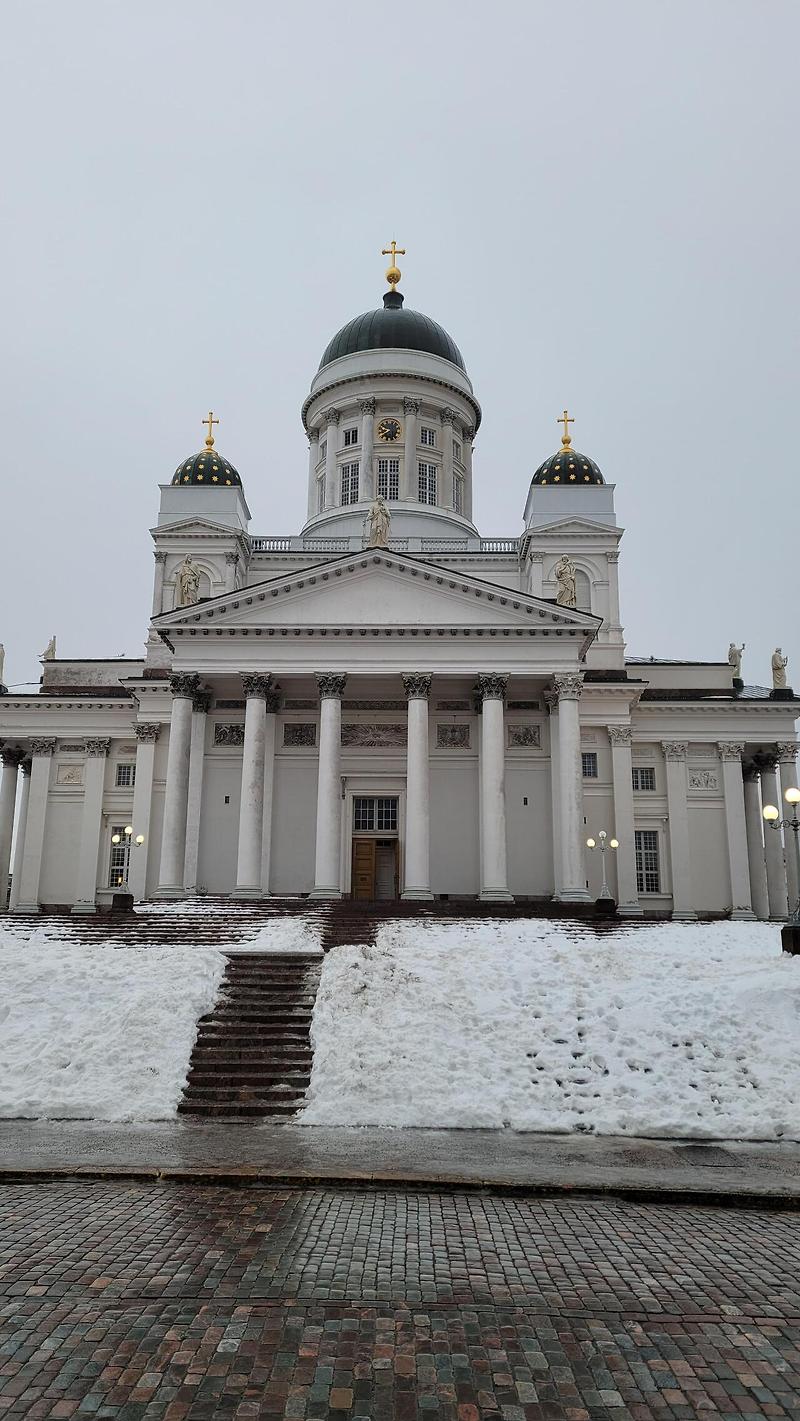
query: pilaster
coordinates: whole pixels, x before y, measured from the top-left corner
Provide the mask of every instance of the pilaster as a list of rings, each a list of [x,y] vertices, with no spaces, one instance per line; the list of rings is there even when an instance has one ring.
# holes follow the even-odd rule
[[[554,676],[554,687],[559,703],[559,777],[561,844],[561,869],[562,881],[558,900],[564,902],[589,901],[590,896],[586,887],[583,841],[583,805],[580,748],[579,702],[583,685],[583,674],[576,672]]]
[[[326,510],[337,505],[339,500],[337,469],[338,438],[339,412],[335,409],[329,409],[325,412],[326,432],[325,489],[324,505]]]
[[[360,501],[372,501],[375,496],[374,467],[374,419],[376,404],[374,397],[367,397],[358,401],[361,415],[361,457]]]
[[[666,766],[669,838],[673,905],[672,917],[676,920],[696,920],[697,914],[692,905],[692,895],[687,793],[688,789],[687,762],[688,742],[662,742]]]
[[[132,847],[128,879],[128,887],[135,901],[141,901],[146,895],[147,868],[150,850],[150,831],[152,796],[156,744],[162,727],[156,722],[142,722],[133,726],[137,741],[136,766],[132,816],[133,838],[143,834],[144,842],[140,850]]]
[[[85,749],[85,778],[76,891],[76,898],[71,910],[73,914],[91,914],[96,912],[96,897],[100,835],[102,820],[102,807],[106,762],[110,743],[108,739],[87,739]]]
[[[481,881],[480,900],[485,901],[513,901],[507,878],[507,839],[505,785],[505,750],[504,703],[509,676],[485,673],[478,676],[478,692],[481,702],[480,781],[480,814],[481,830],[480,843]]]
[[[212,695],[208,689],[199,690],[192,698],[192,709],[189,766],[186,842],[184,865],[184,887],[188,893],[196,893],[204,772],[207,715]]]
[[[611,747],[615,826],[615,833],[619,846],[616,852],[618,915],[629,917],[644,915],[638,896],[635,854],[635,829],[632,781],[632,732],[630,726],[609,725],[608,732]]]
[[[170,677],[170,686],[173,697],[170,730],[158,894],[167,897],[181,897],[184,892],[183,876],[185,865],[191,731],[193,700],[199,689],[199,674],[175,674]]]
[[[744,786],[745,822],[752,905],[756,917],[761,920],[769,920],[769,909],[766,870],[759,785],[760,775],[758,767],[750,765],[744,773]]]
[[[784,922],[788,915],[787,884],[781,831],[766,825],[764,832],[764,841],[770,920]],[[762,800],[764,805],[769,804],[775,805],[783,815],[784,806],[776,773],[777,756],[759,757],[761,772]]]
[[[405,423],[404,444],[404,456],[401,470],[400,493],[401,500],[416,501],[418,496],[417,456],[417,443],[418,437],[417,426],[420,407],[420,401],[406,396],[403,400],[403,407]]]
[[[729,867],[731,886],[731,919],[736,920],[754,920],[756,916],[752,907],[745,813],[744,789],[742,775],[742,756],[745,743],[719,742],[718,749],[722,765]]]
[[[430,881],[429,729],[428,706],[432,678],[429,674],[405,673],[402,678],[408,706],[406,832],[405,857],[405,887],[402,895],[403,899],[432,900]]]
[[[787,817],[791,808],[786,802],[784,796],[787,789],[798,787],[796,758],[797,746],[794,741],[778,743],[776,748],[779,767],[782,817]],[[789,906],[794,909],[800,898],[800,881],[798,877],[797,858],[793,843],[787,842],[785,848],[785,861]],[[787,830],[787,841],[791,835]]]

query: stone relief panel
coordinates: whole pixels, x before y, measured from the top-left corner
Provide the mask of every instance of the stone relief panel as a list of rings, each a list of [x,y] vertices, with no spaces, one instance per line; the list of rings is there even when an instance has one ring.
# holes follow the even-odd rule
[[[302,747],[307,748],[316,746],[316,739],[317,727],[315,722],[308,723],[285,723],[283,729],[283,747]]]
[[[57,767],[56,778],[56,784],[60,786],[81,786],[84,782],[84,768],[82,764],[59,764]]]
[[[510,723],[508,727],[508,748],[517,748],[540,747],[541,743],[541,733],[540,726],[536,724],[516,724]]]
[[[717,774],[713,770],[699,769],[690,769],[688,775],[688,785],[690,790],[704,790],[717,791],[719,788],[719,782]]]
[[[470,726],[466,724],[462,725],[455,725],[437,724],[437,748],[444,749],[470,749]]]
[[[214,746],[231,746],[238,747],[243,746],[245,729],[243,723],[230,724],[216,723],[214,727]]]
[[[400,748],[405,747],[407,743],[407,724],[372,724],[357,722],[342,725],[341,740],[342,747],[357,748],[389,747]]]
[[[470,702],[466,700],[445,700],[436,702],[436,708],[438,711],[461,712],[468,712],[472,709]]]

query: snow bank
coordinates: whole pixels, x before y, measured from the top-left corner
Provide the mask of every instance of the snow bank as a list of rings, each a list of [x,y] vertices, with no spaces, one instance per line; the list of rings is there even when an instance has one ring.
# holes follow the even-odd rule
[[[217,949],[178,946],[122,949],[61,942],[41,928],[27,928],[24,943],[4,924],[0,929],[0,1117],[91,1118],[112,1121],[154,1120],[174,1116],[184,1085],[198,1017],[214,1006],[226,959]]]
[[[596,935],[589,926],[533,920],[463,924],[408,922],[382,928],[375,947],[341,947],[326,956],[311,1029],[316,1053],[303,1124],[489,1127],[509,1126],[520,1131],[574,1131],[692,1138],[800,1139],[800,958],[781,957],[778,928],[763,923],[657,924]]]
[[[307,920],[303,913],[266,916],[248,921],[237,919],[236,912],[229,904],[208,901],[199,898],[186,902],[148,902],[146,906],[136,910],[138,916],[147,919],[157,919],[161,916],[171,919],[198,917],[213,922],[215,918],[221,918],[219,949],[227,953],[240,952],[322,954],[319,926]],[[235,926],[236,938],[222,940],[226,927]]]

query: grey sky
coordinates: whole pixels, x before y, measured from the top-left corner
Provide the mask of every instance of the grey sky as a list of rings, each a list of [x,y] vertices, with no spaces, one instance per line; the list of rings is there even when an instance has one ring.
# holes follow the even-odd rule
[[[485,414],[475,453],[475,519],[484,534],[517,534],[531,472],[557,446],[562,406],[575,415],[574,440],[618,486],[617,510],[627,531],[620,565],[629,653],[724,659],[730,638],[746,640],[745,679],[768,684],[770,651],[780,642],[800,685],[797,564],[798,184],[798,5],[767,0],[450,2],[265,4],[250,0],[4,2],[1,112],[4,154],[2,412],[4,448],[0,633],[10,685],[39,678],[38,654],[55,631],[60,655],[141,654],[150,605],[157,488],[202,441],[201,419],[211,405],[221,418],[217,445],[241,471],[257,534],[297,532],[305,517],[307,451],[298,411],[327,340],[349,317],[381,302],[386,240],[407,246],[402,287],[408,304],[440,320],[461,348]]]

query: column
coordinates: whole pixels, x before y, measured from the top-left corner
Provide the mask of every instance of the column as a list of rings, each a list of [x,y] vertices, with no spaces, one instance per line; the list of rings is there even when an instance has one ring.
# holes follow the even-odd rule
[[[550,768],[552,848],[553,856],[553,897],[559,899],[562,889],[560,804],[559,767],[559,736],[558,697],[555,692],[546,690],[543,694],[549,717]]]
[[[150,844],[150,830],[152,795],[156,743],[160,733],[161,725],[155,722],[142,722],[134,726],[137,743],[134,792],[132,816],[133,838],[140,834],[144,835],[144,843],[139,849],[134,844],[131,848],[131,860],[128,875],[128,887],[136,902],[146,897],[147,868]]]
[[[308,518],[310,519],[316,516],[319,511],[317,497],[317,472],[319,461],[320,435],[319,429],[313,428],[308,430],[309,445],[308,509]]]
[[[361,434],[361,459],[360,502],[371,502],[375,496],[374,467],[374,427],[375,399],[371,397],[358,400],[362,417]]]
[[[326,426],[325,496],[324,505],[326,510],[339,504],[339,492],[337,484],[337,453],[339,413],[334,409],[328,409],[325,414]]]
[[[763,822],[761,812],[759,785],[759,769],[754,765],[750,765],[744,772],[744,791],[745,823],[752,904],[756,917],[761,920],[767,920],[769,916],[768,894],[764,848],[762,833]]]
[[[72,914],[90,914],[96,912],[96,897],[99,849],[102,818],[102,808],[106,763],[109,747],[109,739],[89,739],[85,743],[85,776],[75,900],[71,910]]]
[[[184,864],[184,886],[187,892],[196,893],[204,769],[207,715],[212,695],[208,689],[201,689],[193,696],[190,743],[186,841]]]
[[[754,920],[755,914],[752,907],[742,771],[743,743],[719,742],[718,749],[722,764],[729,866],[731,885],[731,920]]]
[[[52,755],[56,744],[55,738],[38,738],[31,741],[31,776],[27,807],[24,841],[21,847],[21,859],[19,877],[19,894],[15,910],[21,913],[39,913],[39,892]]]
[[[183,673],[171,675],[170,684],[173,697],[170,732],[158,891],[159,896],[180,897],[184,891],[183,877],[185,861],[191,733],[193,698],[199,687],[199,675]]]
[[[229,593],[234,591],[236,586],[236,570],[240,559],[238,551],[227,551],[225,554],[225,592]]]
[[[608,618],[609,626],[617,631],[621,630],[620,623],[619,591],[618,574],[619,549],[607,552],[608,574],[608,609]]]
[[[792,807],[788,805],[783,797],[787,789],[798,787],[796,760],[796,742],[782,742],[777,744],[781,794],[781,818],[791,817]],[[785,857],[788,897],[790,909],[794,909],[800,898],[800,881],[798,877],[797,855],[793,841],[795,836],[793,831],[786,831]]]
[[[531,595],[541,598],[543,595],[543,560],[544,556],[542,552],[535,551],[530,554],[529,559],[530,568],[529,573],[530,582],[529,591]]]
[[[261,896],[264,794],[266,698],[271,686],[271,675],[246,674],[242,677],[246,701],[237,864],[237,880],[234,897],[252,898]]]
[[[433,897],[430,885],[430,834],[428,701],[432,678],[429,674],[408,673],[402,676],[408,707],[407,775],[405,861],[405,885],[402,897],[406,899],[429,900]]]
[[[611,745],[615,832],[619,845],[615,855],[616,861],[618,912],[620,916],[643,916],[643,908],[639,901],[636,876],[634,808],[632,782],[632,757],[631,750],[632,732],[630,726],[612,725],[607,728]]]
[[[155,566],[153,601],[151,616],[158,616],[163,610],[163,592],[166,552],[157,548],[154,552]]]
[[[321,702],[316,834],[315,885],[310,897],[315,898],[341,898],[341,798],[340,775],[341,753],[341,702],[347,679],[346,674],[317,674],[317,681]]]
[[[554,677],[554,684],[559,703],[559,766],[558,779],[560,806],[561,850],[561,888],[557,899],[562,902],[589,901],[590,896],[586,887],[583,836],[583,807],[580,740],[579,703],[584,677],[579,673],[566,673]]]
[[[665,754],[668,810],[668,823],[671,869],[673,909],[672,916],[674,920],[695,920],[697,915],[692,906],[687,790],[687,769],[686,762],[688,742],[661,742]]]
[[[442,485],[438,500],[445,508],[453,509],[453,452],[454,422],[456,418],[456,413],[453,409],[446,407],[440,413],[441,423],[442,458],[441,469]]]
[[[463,426],[463,459],[465,471],[465,501],[464,514],[470,521],[472,518],[472,471],[473,441],[475,434],[475,426]]]
[[[31,760],[24,760],[21,764],[20,769],[22,776],[22,785],[13,862],[11,891],[9,898],[9,912],[15,911],[18,905],[22,867],[22,860],[26,833],[31,775]]]
[[[24,758],[25,751],[10,746],[2,751],[2,774],[0,778],[0,912],[6,910],[8,883],[19,767]]]
[[[420,401],[406,396],[403,400],[405,423],[404,458],[401,473],[400,500],[418,501],[417,442],[417,423],[420,406]]]
[[[504,702],[508,676],[482,673],[478,679],[478,690],[482,705],[480,759],[480,830],[481,889],[479,897],[483,901],[514,901],[507,884],[507,844],[506,831]]]
[[[263,801],[261,886],[262,896],[268,896],[270,889],[271,850],[272,834],[272,818],[274,787],[274,764],[277,728],[277,718],[280,707],[280,694],[276,689],[268,693],[265,702],[266,715],[265,720],[264,787]]]
[[[783,845],[780,831],[765,824],[764,838],[769,909],[771,921],[785,921],[788,915],[788,904]],[[777,806],[783,818],[784,803],[781,795],[776,772],[777,758],[765,755],[761,760],[762,805],[771,804]]]

